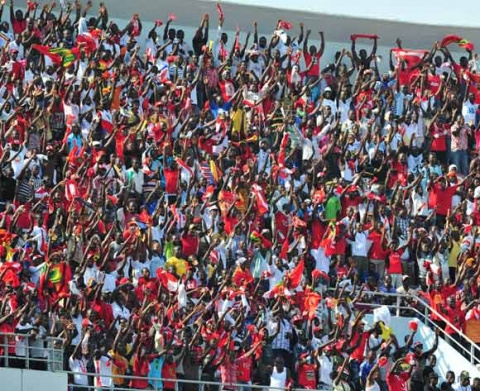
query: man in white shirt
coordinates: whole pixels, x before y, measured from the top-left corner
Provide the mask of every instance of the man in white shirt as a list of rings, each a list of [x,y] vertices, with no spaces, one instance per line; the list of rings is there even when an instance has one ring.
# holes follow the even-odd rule
[[[347,243],[351,245],[352,255],[356,263],[359,276],[363,276],[363,274],[367,271],[368,263],[367,255],[370,246],[370,242],[368,240],[368,232],[364,231],[363,223],[359,222],[356,226],[356,229],[352,236],[353,240],[347,239]]]
[[[468,94],[468,99],[463,103],[462,110],[462,114],[464,118],[466,124],[475,126],[476,124],[476,114],[479,107],[479,105],[475,103],[475,96],[472,92]]]

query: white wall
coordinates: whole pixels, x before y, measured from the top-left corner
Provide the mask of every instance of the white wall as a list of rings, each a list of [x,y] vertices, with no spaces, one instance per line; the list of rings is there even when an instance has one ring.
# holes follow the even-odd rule
[[[0,368],[0,390],[5,391],[66,391],[68,386],[68,379],[66,374],[31,370],[27,370],[4,368]]]

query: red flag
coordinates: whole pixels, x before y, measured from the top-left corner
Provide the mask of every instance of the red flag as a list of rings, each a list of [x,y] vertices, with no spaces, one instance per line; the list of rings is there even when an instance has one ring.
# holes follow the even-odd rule
[[[393,48],[392,52],[398,63],[402,60],[406,62],[408,70],[419,64],[423,58],[428,52],[427,50],[419,50],[405,49]]]
[[[294,216],[293,219],[293,223],[294,227],[298,228],[299,227],[305,227],[307,226],[306,222],[301,219],[298,216]]]
[[[169,20],[173,21],[177,20],[177,16],[173,13],[170,13],[168,17]]]
[[[283,243],[281,248],[280,257],[282,259],[287,260],[288,255],[289,243],[288,239],[286,238]]]
[[[255,184],[254,184],[251,189],[253,194],[255,195],[257,207],[257,210],[260,215],[263,215],[269,211],[269,206],[267,202],[263,193],[263,191],[259,185]]]
[[[290,289],[293,289],[299,286],[300,282],[301,282],[304,270],[304,260],[302,259],[288,275],[289,283],[288,285]]]
[[[222,8],[220,4],[221,3],[217,3],[217,10],[219,17],[219,19],[223,20],[224,18],[224,13]]]
[[[176,292],[178,289],[178,279],[172,274],[160,268],[158,269],[157,270],[157,276],[161,284],[165,287],[171,292]]]
[[[50,52],[51,47],[46,46],[42,45],[34,44],[31,47],[40,53],[50,58],[54,64],[58,64],[56,65],[62,64],[63,61],[61,56],[57,54],[53,53]]]
[[[372,39],[379,38],[379,36],[375,34],[352,34],[351,36],[351,40],[354,41],[358,38]]]
[[[278,25],[278,29],[289,30],[293,27],[293,23],[287,21],[281,20],[279,20]]]
[[[461,47],[465,49],[470,51],[474,50],[475,47],[473,43],[457,35],[451,34],[449,34],[444,37],[441,42],[441,47],[445,47],[453,43],[456,43]]]
[[[316,311],[321,300],[321,296],[319,293],[315,292],[309,292],[305,294],[304,303],[305,310],[306,310],[308,315],[308,319],[311,320],[315,317]]]
[[[480,74],[473,73],[467,70],[466,73],[467,77],[472,81],[477,84],[480,83]]]

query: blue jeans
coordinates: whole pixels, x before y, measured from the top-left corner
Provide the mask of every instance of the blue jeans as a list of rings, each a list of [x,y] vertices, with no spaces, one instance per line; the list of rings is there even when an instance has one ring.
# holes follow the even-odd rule
[[[468,159],[468,151],[464,150],[461,150],[457,151],[452,151],[451,154],[451,163],[456,165],[459,174],[464,176],[468,174],[469,169],[468,164],[469,166]]]

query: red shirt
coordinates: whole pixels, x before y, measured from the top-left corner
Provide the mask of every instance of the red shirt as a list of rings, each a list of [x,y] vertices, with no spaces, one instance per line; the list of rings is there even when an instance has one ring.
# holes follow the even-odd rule
[[[308,53],[304,53],[304,55],[306,67],[308,67],[312,61],[312,59],[314,64],[313,64],[311,69],[307,72],[307,76],[317,76],[317,78],[320,74],[320,60],[321,56],[320,53],[316,53],[312,58],[311,54],[307,52]]]
[[[355,332],[355,334],[352,339],[351,342],[351,346],[355,346],[357,343],[359,338],[361,338],[360,344],[358,346],[351,354],[351,358],[361,363],[363,361],[366,343],[369,337],[369,333],[368,332],[364,332],[361,334],[357,332]]]
[[[176,194],[179,175],[179,171],[175,169],[176,170],[171,170],[166,168],[164,169],[165,181],[165,189],[166,193],[171,194]]]
[[[387,270],[389,275],[390,274],[402,274],[402,270],[401,257],[404,251],[402,250],[398,250],[400,251],[396,251],[390,252],[389,257],[389,266]]]
[[[282,239],[284,239],[287,237],[289,225],[289,221],[288,217],[285,213],[278,211],[275,214],[275,227],[277,231],[277,234],[280,233],[282,234]]]
[[[370,251],[370,258],[376,260],[384,260],[386,256],[387,252],[387,251],[383,249],[382,242],[382,234],[378,232],[374,231],[372,231],[367,239],[373,242]]]
[[[309,389],[316,389],[316,376],[317,366],[314,364],[301,364],[303,365],[298,365],[297,369],[298,377],[298,383],[302,388]]]
[[[12,22],[12,27],[15,34],[20,34],[24,31],[26,30],[26,19],[19,20],[15,18],[14,18]]]
[[[145,377],[145,379],[132,379],[130,382],[130,387],[133,388],[143,389],[147,388],[149,384],[147,378],[149,371],[149,364],[148,360],[144,357],[140,358],[138,354],[134,356],[133,371],[133,376],[138,377]],[[163,378],[163,372],[162,375]]]
[[[162,367],[162,378],[165,379],[169,379],[176,380],[176,372],[177,366],[174,360],[171,364],[170,364],[165,361]],[[163,383],[163,387],[166,389],[175,389],[175,383],[174,381],[170,381],[164,380]]]
[[[394,391],[408,391],[408,386],[407,386],[409,378],[410,378],[410,374],[406,372],[403,372],[399,374],[391,374],[390,371],[387,375],[387,385],[389,390]]]
[[[443,190],[440,185],[441,184],[436,183],[431,191],[431,195],[429,199],[429,207],[433,208],[436,204],[437,210],[437,215],[446,216],[448,212],[452,207],[452,199],[457,189],[457,186],[448,186]],[[433,194],[433,200],[431,196],[432,196]]]
[[[448,307],[446,308],[447,314],[444,314],[445,318],[454,326],[458,329],[462,331],[464,330],[465,318],[465,312],[456,307],[454,308]],[[445,328],[445,332],[450,335],[457,333],[447,322],[447,324]]]
[[[197,252],[199,241],[198,237],[197,237],[193,235],[185,234],[187,235],[183,235],[181,239],[182,243],[182,251],[185,257],[187,257],[191,255],[195,255]]]
[[[251,378],[252,356],[248,357],[244,355],[236,359],[236,367],[237,371],[236,374],[237,380],[238,382],[247,383],[251,380]]]

